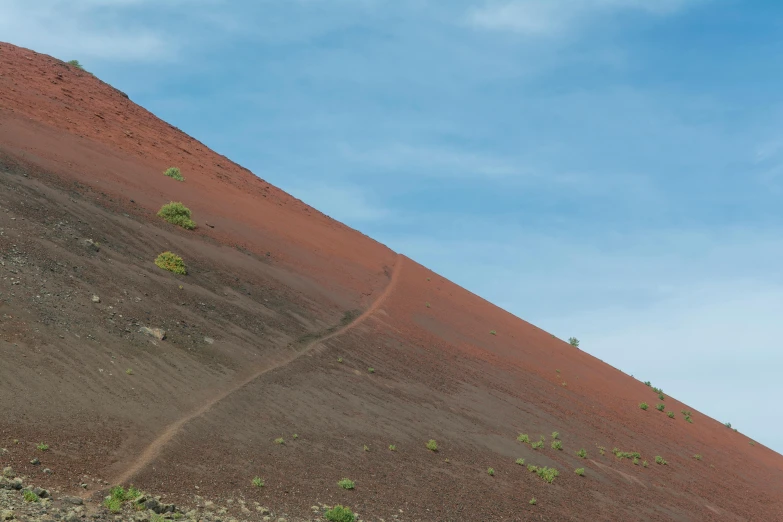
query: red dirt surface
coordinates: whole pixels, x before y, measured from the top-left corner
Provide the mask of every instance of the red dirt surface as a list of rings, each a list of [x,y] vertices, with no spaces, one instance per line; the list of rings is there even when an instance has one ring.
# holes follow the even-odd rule
[[[783,521],[783,457],[668,396],[662,401],[675,417],[656,411],[657,394],[637,380],[483,300],[369,238],[325,216],[260,179],[137,106],[115,88],[54,58],[0,43],[0,448],[0,466],[11,465],[45,485],[93,495],[118,482],[132,483],[186,505],[195,498],[256,500],[295,520],[317,519],[309,507],[318,503],[351,505],[366,520],[474,521],[561,520]],[[195,231],[181,230],[155,217],[161,205],[172,200],[186,203],[199,226]],[[189,274],[181,277],[158,269],[152,261],[165,249],[183,255]],[[519,457],[529,464],[558,468],[560,474],[551,485],[515,462]],[[547,437],[541,450],[516,440],[519,433]],[[611,454],[614,449],[640,453],[648,468]],[[142,326],[165,328],[165,341],[139,333]],[[182,169],[184,184],[162,175],[169,165]],[[336,483],[345,476],[356,481],[356,490],[341,490]],[[554,430],[559,432],[563,451],[550,447]],[[429,438],[438,440],[437,453],[424,447]],[[251,486],[253,476],[264,477],[264,488]],[[41,440],[50,445],[48,453],[35,450]],[[98,241],[98,252],[84,241]],[[691,410],[691,424],[680,411]],[[584,447],[586,460],[574,454]]]

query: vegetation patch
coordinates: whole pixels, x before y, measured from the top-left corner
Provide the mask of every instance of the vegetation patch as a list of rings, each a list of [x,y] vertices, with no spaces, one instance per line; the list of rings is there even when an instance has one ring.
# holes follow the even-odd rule
[[[656,409],[659,411],[663,412],[665,409],[665,405],[661,403],[660,403],[656,405]]]
[[[176,167],[170,167],[164,171],[164,175],[181,182],[185,180],[185,179],[182,175],[180,169]]]
[[[69,60],[67,63],[72,66],[78,69],[83,70],[83,67],[78,60],[74,59],[75,60]]]
[[[569,344],[574,347],[577,348],[578,348],[580,343],[578,339],[574,337],[570,337],[568,340]]]
[[[577,468],[575,471],[576,474],[580,476],[584,476],[585,474],[585,468]]]
[[[394,445],[389,445],[388,449],[393,452],[397,450],[396,446]]]
[[[185,206],[180,202],[173,202],[173,201],[162,206],[157,215],[170,223],[188,230],[192,230],[196,227],[196,223],[191,218],[191,210]]]
[[[37,445],[37,449],[41,451],[45,451],[49,450],[49,446],[46,444],[42,442]]]
[[[554,468],[544,467],[538,467],[536,472],[544,481],[551,484],[554,480],[560,473]]]
[[[253,478],[251,482],[253,486],[259,488],[264,487],[264,482],[261,478],[257,476]]]
[[[692,457],[696,460],[701,460],[702,458],[702,456],[700,454],[696,454]]]
[[[23,492],[23,498],[25,502],[32,503],[36,503],[40,501],[40,499],[38,495],[32,491],[30,490],[25,489]]]
[[[667,465],[667,462],[660,456],[656,456],[655,458],[655,462],[660,465]]]
[[[670,418],[674,418],[675,416],[674,412],[669,411],[667,414],[668,417]]]
[[[530,440],[528,435],[526,434],[520,434],[517,438],[518,441],[525,443],[530,443]]]
[[[535,498],[532,498],[529,502],[530,505],[536,505],[537,502]]]
[[[494,330],[490,330],[489,334],[490,333],[492,335],[497,335],[497,332]]]
[[[525,459],[521,458],[519,458],[514,462],[518,465],[524,465],[525,463]]]
[[[538,441],[536,442],[531,444],[531,447],[534,449],[538,449],[543,447],[543,441]]]
[[[558,439],[559,437],[559,432],[556,431],[552,433],[552,438],[554,439]]]
[[[357,519],[355,515],[350,508],[341,505],[337,505],[332,508],[326,511],[324,515],[327,521],[334,522],[353,522]]]
[[[575,454],[581,458],[587,458],[587,454],[586,450],[582,448],[577,452]]]
[[[286,444],[285,443],[284,438],[281,437],[274,440],[275,444],[282,445]]]
[[[495,473],[494,468],[491,467],[487,469],[487,474],[491,476],[494,476]]]
[[[553,440],[551,444],[552,449],[554,449],[562,451],[562,442],[559,440]]]
[[[167,251],[162,253],[156,258],[155,263],[158,267],[180,275],[187,275],[187,270],[183,260],[181,257],[169,251]]]
[[[646,402],[641,402],[639,406],[642,410],[647,410],[649,406],[648,405]]]
[[[355,482],[347,478],[344,478],[339,481],[338,480],[338,485],[342,488],[347,490],[351,490],[355,488]]]
[[[437,442],[433,439],[431,439],[427,442],[426,446],[430,451],[437,452],[438,450],[438,446]]]

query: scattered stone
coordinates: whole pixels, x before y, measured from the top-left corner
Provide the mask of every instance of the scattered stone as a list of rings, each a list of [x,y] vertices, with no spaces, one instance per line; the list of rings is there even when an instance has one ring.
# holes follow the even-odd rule
[[[51,493],[47,490],[39,487],[35,487],[32,491],[34,493],[40,498],[49,498]]]
[[[33,458],[30,462],[30,464],[35,465],[40,465],[40,460],[36,457],[37,458]]]
[[[163,341],[166,337],[166,332],[159,328],[140,327],[139,331],[140,333],[157,338],[157,339]]]
[[[82,489],[86,489],[88,488],[88,484],[87,483],[83,483],[79,485],[81,486],[80,487],[84,488]]]
[[[44,474],[52,474],[52,470],[48,468],[45,468],[43,471]]]
[[[13,520],[15,517],[14,512],[11,510],[3,510],[0,514],[0,520],[6,521],[9,520]]]
[[[92,239],[87,239],[83,241],[83,246],[88,250],[94,252],[99,252],[100,248]]]
[[[81,498],[77,497],[71,497],[67,496],[62,498],[63,501],[70,504],[75,505],[83,505],[83,501]]]
[[[15,474],[12,468],[10,466],[8,467],[3,468],[2,475],[3,476],[7,478],[12,478],[16,475]]]
[[[210,345],[214,343],[214,339],[209,337],[205,337],[204,340],[207,344],[211,344]]]
[[[100,297],[96,295],[93,295],[91,299],[93,303],[100,303]]]

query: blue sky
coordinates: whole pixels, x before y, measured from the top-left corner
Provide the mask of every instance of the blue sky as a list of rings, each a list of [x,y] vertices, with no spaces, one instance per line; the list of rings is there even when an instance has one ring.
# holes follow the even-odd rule
[[[527,320],[562,337],[577,336],[586,351],[684,401],[779,451],[783,451],[783,416],[767,402],[783,395],[783,335],[783,211],[783,70],[778,66],[783,48],[783,3],[733,0],[309,0],[80,0],[4,0],[0,39],[66,59],[78,58],[90,71],[129,94],[131,99],[285,190]]]

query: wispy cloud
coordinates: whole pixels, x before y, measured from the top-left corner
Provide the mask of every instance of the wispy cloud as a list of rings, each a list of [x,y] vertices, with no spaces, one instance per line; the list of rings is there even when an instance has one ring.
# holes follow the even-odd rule
[[[643,0],[504,0],[487,2],[484,6],[471,10],[468,15],[468,22],[480,28],[496,30],[508,30],[531,36],[548,36],[560,34],[573,26],[593,17],[607,14],[616,11],[636,11],[656,15],[665,15],[674,13],[700,0],[657,0],[653,1]]]

